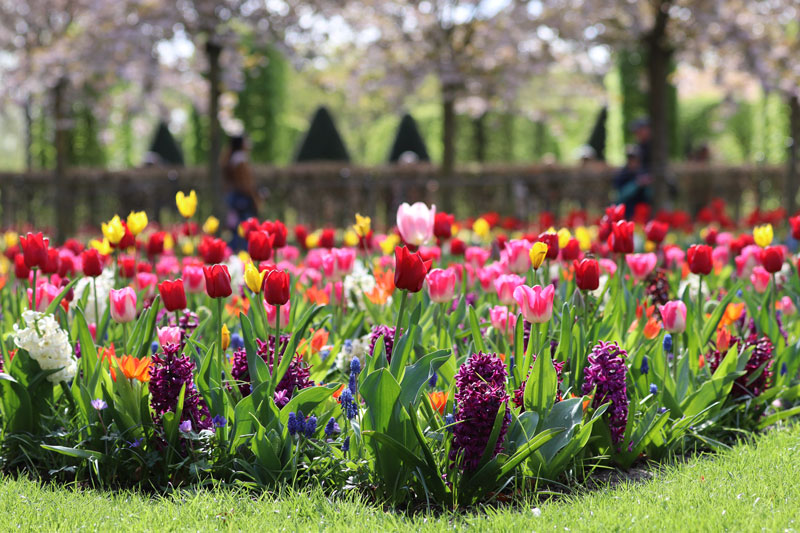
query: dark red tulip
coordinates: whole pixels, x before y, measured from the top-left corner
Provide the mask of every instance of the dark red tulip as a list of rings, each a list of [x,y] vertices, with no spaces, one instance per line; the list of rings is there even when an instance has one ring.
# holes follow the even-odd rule
[[[294,233],[296,241],[300,248],[306,249],[306,241],[308,234],[308,230],[305,226],[298,224],[294,229]]]
[[[537,241],[545,243],[548,246],[546,258],[550,260],[557,259],[559,252],[559,242],[558,235],[554,232],[544,232],[537,236]]]
[[[444,240],[449,239],[452,235],[452,227],[454,223],[454,215],[441,212],[437,212],[434,219],[434,225],[433,232],[435,237],[440,240]]]
[[[66,254],[60,256],[60,259],[58,271],[59,276],[63,278],[73,275],[75,271],[75,267],[73,257],[68,253],[64,253]]]
[[[150,257],[154,257],[158,255],[163,253],[164,249],[165,232],[161,231],[158,231],[151,234],[148,240],[147,245],[147,255]]]
[[[395,270],[394,283],[397,288],[407,290],[410,292],[419,292],[422,288],[426,276],[431,267],[432,261],[424,261],[418,252],[412,254],[405,246],[395,248]]]
[[[65,248],[73,252],[76,256],[81,254],[80,253],[84,250],[84,246],[81,242],[73,238],[69,238],[64,243],[64,248]]]
[[[81,253],[82,265],[82,269],[85,276],[94,277],[100,276],[102,274],[103,266],[103,262],[99,251],[93,248],[85,250]]]
[[[14,261],[16,256],[21,253],[21,249],[20,249],[19,245],[8,246],[3,252],[3,255],[10,261]],[[24,261],[24,256],[23,259]]]
[[[257,230],[255,231],[251,231],[248,236],[248,252],[253,261],[266,261],[270,259],[272,255],[273,246],[275,239],[274,235],[269,234],[263,230]]]
[[[712,254],[712,248],[707,245],[691,245],[687,252],[687,258],[690,271],[695,274],[706,275],[710,273],[713,267]]]
[[[132,278],[136,273],[136,262],[134,257],[128,256],[120,256],[118,260],[118,267],[120,274],[124,278]]]
[[[590,258],[585,258],[579,262],[574,260],[575,275],[576,283],[579,289],[588,291],[595,290],[599,287],[599,264],[597,260]]]
[[[269,231],[270,235],[274,237],[273,247],[279,249],[285,247],[287,244],[287,238],[288,232],[286,226],[279,220],[275,220],[272,224],[272,229]]]
[[[772,273],[779,272],[782,268],[785,257],[783,249],[781,246],[766,246],[761,252],[761,261],[764,268],[767,272]]]
[[[508,241],[508,236],[504,234],[500,234],[496,237],[495,241],[497,245],[497,249],[500,250],[505,250],[506,245]]]
[[[716,245],[719,232],[717,228],[713,227],[709,228],[706,234],[705,239],[706,244],[712,246]]]
[[[216,264],[221,263],[224,259],[227,246],[224,240],[205,235],[204,235],[198,248],[198,250],[203,259],[206,264]]]
[[[49,244],[49,239],[43,237],[41,232],[35,234],[28,232],[26,237],[20,237],[19,241],[22,249],[26,266],[31,269],[46,266],[47,256],[47,251]]]
[[[647,239],[657,244],[662,243],[668,231],[669,227],[668,223],[655,220],[650,220],[645,227],[645,232]]]
[[[287,272],[280,270],[271,270],[265,277],[263,290],[265,299],[271,306],[284,305],[289,301],[290,295],[290,277]]]
[[[215,264],[215,265],[203,267],[206,285],[206,291],[209,296],[213,298],[223,298],[228,297],[232,294],[231,279],[228,269],[226,265]]]
[[[250,232],[259,230],[263,229],[261,224],[256,217],[250,217],[244,221],[239,224],[239,230],[241,235],[246,239],[249,237]]]
[[[44,265],[42,266],[42,270],[44,274],[54,274],[58,272],[60,263],[59,252],[57,249],[47,249],[47,258]]]
[[[800,215],[789,218],[789,222],[791,227],[791,232],[794,239],[800,240]]]
[[[335,247],[335,233],[333,228],[327,228],[323,229],[319,241],[319,246],[323,248],[327,248],[329,249]]]
[[[580,253],[580,246],[579,242],[575,237],[571,237],[565,247],[561,249],[561,256],[564,261],[571,261],[575,260],[579,257]]]
[[[146,262],[139,262],[136,266],[136,272],[139,273],[152,273],[153,268],[151,264]]]
[[[27,266],[25,262],[23,254],[18,254],[14,259],[14,270],[16,278],[22,280],[27,280],[30,274],[30,270]]]
[[[465,254],[466,246],[463,240],[457,238],[453,238],[450,242],[450,251],[451,255],[458,256],[462,256]]]
[[[128,227],[126,222],[122,220],[122,224],[125,230],[125,233],[121,240],[116,244],[110,245],[114,248],[124,250],[129,248],[135,245],[135,238]]]
[[[180,278],[173,281],[169,280],[165,280],[158,285],[159,292],[164,303],[165,308],[169,311],[174,311],[186,309],[187,303],[183,281],[181,278]]]
[[[633,235],[634,229],[634,223],[629,221],[621,220],[611,225],[611,232],[608,238],[608,243],[612,252],[619,253],[632,253],[634,249]]]

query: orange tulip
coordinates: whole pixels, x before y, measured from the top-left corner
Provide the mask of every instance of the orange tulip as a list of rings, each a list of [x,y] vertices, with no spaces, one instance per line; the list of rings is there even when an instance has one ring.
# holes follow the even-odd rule
[[[325,291],[317,288],[314,284],[306,289],[305,294],[305,298],[311,303],[318,305],[327,305],[329,302],[329,296]]]
[[[644,328],[644,336],[649,340],[656,338],[659,334],[662,328],[661,323],[654,317],[650,317],[646,324]]]
[[[347,385],[343,384],[332,394],[333,398],[338,400],[338,399],[344,390],[346,386]]]
[[[437,411],[443,416],[448,399],[448,393],[444,391],[436,391],[429,393],[429,399],[431,403],[432,408]]]
[[[144,383],[149,382],[150,378],[150,373],[149,373],[151,362],[149,357],[138,359],[134,357],[125,355],[118,362],[126,378],[131,379],[136,379],[139,381]]]
[[[723,328],[734,323],[741,318],[746,304],[742,303],[732,303],[728,304],[722,317],[719,323],[718,328]]]
[[[323,329],[315,330],[312,327],[311,331],[312,335],[311,339],[303,339],[300,343],[297,349],[298,353],[305,355],[310,343],[311,354],[318,353],[327,342],[329,337],[329,332]]]

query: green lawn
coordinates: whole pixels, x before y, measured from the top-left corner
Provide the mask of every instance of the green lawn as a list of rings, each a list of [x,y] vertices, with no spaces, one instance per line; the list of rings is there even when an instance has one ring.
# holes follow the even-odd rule
[[[71,531],[188,531],[209,530],[294,531],[450,531],[454,529],[473,529],[477,531],[606,531],[619,530],[654,531],[772,531],[800,529],[800,453],[800,426],[790,429],[776,430],[760,438],[756,444],[740,446],[720,456],[695,459],[687,463],[667,469],[651,481],[619,484],[614,489],[600,490],[551,503],[496,509],[460,514],[406,516],[354,501],[329,500],[319,491],[300,492],[278,498],[266,495],[258,499],[229,489],[187,493],[156,499],[127,492],[75,491],[54,487],[43,488],[32,481],[6,479],[0,486],[0,529]]]

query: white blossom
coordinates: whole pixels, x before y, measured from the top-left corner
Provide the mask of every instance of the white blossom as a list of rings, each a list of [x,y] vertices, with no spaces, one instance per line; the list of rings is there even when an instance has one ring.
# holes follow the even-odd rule
[[[66,332],[60,328],[53,316],[29,310],[22,313],[23,319],[27,327],[20,329],[18,325],[14,323],[14,342],[17,347],[26,351],[35,360],[43,370],[59,370],[46,378],[51,382],[55,383],[72,380],[77,370],[77,365],[73,350]]]

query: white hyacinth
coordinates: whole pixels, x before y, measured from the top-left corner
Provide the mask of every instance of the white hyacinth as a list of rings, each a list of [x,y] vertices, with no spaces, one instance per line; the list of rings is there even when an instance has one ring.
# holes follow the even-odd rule
[[[109,299],[110,292],[114,285],[114,272],[109,268],[105,268],[99,277],[94,278],[88,277],[81,278],[76,284],[74,288],[74,294],[75,296],[70,304],[70,309],[74,310],[83,299],[85,291],[88,291],[85,306],[83,309],[84,316],[88,324],[98,324],[104,315]],[[92,280],[96,279],[97,307],[97,311],[99,318],[95,316],[95,297]]]
[[[26,351],[36,361],[43,370],[60,370],[46,377],[50,382],[57,383],[71,380],[77,372],[77,365],[73,350],[66,332],[60,328],[53,316],[29,310],[22,313],[23,319],[27,327],[21,330],[18,325],[14,323],[14,340],[17,347]]]
[[[345,340],[339,352],[336,357],[336,366],[343,372],[349,374],[350,370],[350,364],[354,357],[358,357],[364,363],[370,344],[370,334],[358,338]]]
[[[347,303],[348,307],[358,306],[359,310],[367,309],[364,302],[365,294],[371,292],[376,286],[375,278],[365,267],[361,261],[355,261],[352,272],[343,279],[343,290]]]
[[[245,266],[241,259],[233,253],[227,260],[226,262],[231,279],[231,286],[234,294],[239,294],[244,283],[244,270]]]

